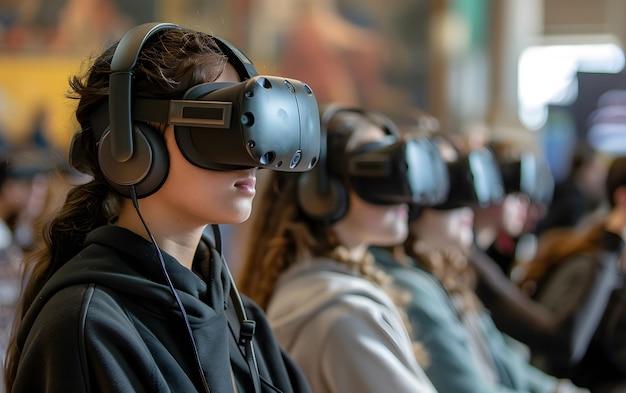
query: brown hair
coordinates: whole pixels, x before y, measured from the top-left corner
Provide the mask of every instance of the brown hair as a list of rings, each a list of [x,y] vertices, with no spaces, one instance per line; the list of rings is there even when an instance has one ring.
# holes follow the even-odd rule
[[[602,242],[605,230],[605,225],[603,221],[582,229],[575,227],[561,227],[552,229],[546,232],[541,236],[535,258],[531,261],[527,263],[524,274],[518,285],[529,295],[534,295],[535,291],[547,272],[562,262],[567,260],[570,256],[580,254],[590,254],[594,253]]]
[[[403,250],[406,255],[415,261],[427,271],[433,275],[446,289],[450,295],[456,299],[457,311],[461,314],[482,308],[482,304],[475,293],[476,281],[476,274],[470,264],[466,253],[460,246],[450,245],[444,248],[436,248],[424,241],[420,240],[415,230],[411,229],[408,237],[403,246]],[[414,223],[409,227],[411,228],[415,225]]]
[[[90,115],[108,99],[110,65],[117,43],[106,50],[92,62],[85,74],[71,77],[69,98],[78,99],[76,117],[83,131],[84,162],[93,174],[93,180],[70,190],[63,205],[55,216],[44,226],[40,247],[25,259],[24,273],[28,280],[21,297],[4,367],[6,392],[10,392],[19,366],[20,349],[16,341],[16,334],[19,329],[21,320],[39,292],[52,275],[71,258],[79,252],[88,232],[115,220],[122,198],[113,192],[99,170],[96,157],[96,141],[90,123]],[[210,35],[187,30],[170,29],[158,32],[147,40],[140,52],[134,72],[133,91],[136,96],[165,99],[181,98],[187,89],[198,84],[215,80],[223,71],[226,60]]]

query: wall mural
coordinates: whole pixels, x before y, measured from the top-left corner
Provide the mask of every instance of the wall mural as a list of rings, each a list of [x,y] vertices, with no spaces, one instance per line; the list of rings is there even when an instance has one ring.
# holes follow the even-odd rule
[[[324,0],[182,0],[175,1],[138,0],[0,0],[0,142],[27,143],[35,132],[43,133],[54,146],[65,149],[73,132],[77,127],[72,116],[75,102],[66,98],[68,77],[82,70],[82,60],[114,42],[133,25],[157,20],[171,22],[216,34],[242,48],[254,61],[261,73],[285,75],[306,81],[311,84],[321,101],[336,100],[351,104],[364,105],[387,112],[410,112],[411,107],[425,107],[427,59],[427,1],[398,0],[395,7],[381,7],[378,1]]]

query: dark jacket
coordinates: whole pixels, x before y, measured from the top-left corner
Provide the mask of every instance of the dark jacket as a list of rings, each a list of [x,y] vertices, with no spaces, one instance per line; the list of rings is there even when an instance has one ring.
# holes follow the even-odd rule
[[[571,328],[580,331],[588,331],[587,345],[580,348],[578,356],[567,356],[547,351],[535,350],[535,356],[542,367],[549,369],[555,374],[570,378],[579,384],[591,388],[593,392],[602,392],[605,386],[618,385],[626,386],[626,333],[623,329],[626,319],[624,308],[626,304],[623,274],[617,268],[623,243],[617,235],[607,232],[596,254],[584,254],[572,255],[548,271],[537,286],[536,299],[557,315],[577,314],[579,321]]]
[[[472,262],[479,275],[479,294],[481,299],[490,310],[494,319],[500,330],[529,345],[534,357],[534,364],[556,376],[570,378],[580,386],[593,387],[597,382],[623,379],[626,369],[623,363],[626,359],[626,337],[621,329],[626,323],[623,276],[619,271],[618,265],[624,244],[619,236],[610,232],[605,232],[603,239],[597,246],[596,253],[574,255],[547,271],[538,286],[534,300],[529,298],[510,282],[487,256],[478,252],[473,255]]]
[[[127,230],[112,225],[96,229],[88,235],[83,250],[58,270],[46,284],[26,314],[18,336],[21,357],[13,392],[189,392],[203,391],[200,375],[194,359],[192,343],[181,312],[165,280],[158,254],[154,244]],[[240,392],[253,392],[252,381],[247,361],[235,340],[240,327],[229,325],[225,309],[232,306],[228,295],[231,283],[218,252],[203,241],[198,249],[194,266],[195,274],[181,265],[170,255],[163,253],[163,262],[186,312],[204,374],[212,393],[233,392],[230,364]],[[247,317],[256,321],[256,331],[253,342],[264,392],[275,391],[270,384],[283,392],[310,392],[300,372],[277,344],[261,310],[250,301],[244,298]]]

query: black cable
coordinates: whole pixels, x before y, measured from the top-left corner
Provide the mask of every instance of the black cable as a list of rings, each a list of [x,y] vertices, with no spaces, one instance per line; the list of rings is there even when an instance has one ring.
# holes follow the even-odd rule
[[[222,245],[221,232],[218,224],[213,224],[212,227],[216,249],[220,256],[225,271],[231,284],[229,294],[235,310],[237,319],[233,321],[229,318],[229,327],[232,335],[238,345],[241,354],[247,362],[255,393],[261,393],[261,380],[254,351],[253,338],[256,324],[254,320],[248,320],[245,310],[241,296],[240,296],[222,250]],[[239,332],[238,337],[234,332],[232,324],[234,322],[238,322]]]
[[[171,292],[181,312],[185,326],[192,348],[196,364],[205,392],[210,393],[209,386],[203,371],[195,341],[185,308],[175,288],[167,271],[162,253],[158,245],[142,215],[139,208],[138,200],[135,186],[131,184],[130,191],[131,198],[134,207],[150,239],[156,250],[162,271]]]

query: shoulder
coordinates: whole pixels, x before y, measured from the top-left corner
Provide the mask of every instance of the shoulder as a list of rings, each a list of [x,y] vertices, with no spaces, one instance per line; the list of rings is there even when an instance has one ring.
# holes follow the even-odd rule
[[[385,307],[391,307],[389,296],[380,286],[350,271],[348,267],[331,260],[322,260],[296,266],[281,277],[278,282],[273,297],[272,304],[281,304],[281,308],[296,309],[308,308],[316,309],[339,303],[349,303],[355,306],[372,302],[379,303]]]
[[[312,269],[297,275],[292,275],[286,280],[282,280],[273,296],[268,309],[268,316],[273,323],[306,323],[307,330],[314,325],[319,332],[337,328],[364,324],[377,324],[383,321],[396,321],[399,317],[395,305],[387,292],[381,287],[362,277],[338,270],[322,270]]]
[[[393,278],[396,285],[409,293],[410,297],[407,307],[411,309],[413,308],[430,310],[435,311],[440,311],[451,306],[450,301],[449,294],[437,279],[431,274],[419,268],[407,267],[397,267],[389,271]]]
[[[278,388],[285,392],[291,391],[304,393],[310,391],[307,381],[300,369],[278,343],[270,326],[266,316],[260,307],[245,295],[241,294],[242,301],[246,311],[246,317],[251,320],[255,321],[255,326],[254,341],[259,350],[257,353],[257,362],[261,365],[260,370],[264,378],[268,379]]]
[[[394,282],[408,289],[415,291],[428,293],[429,292],[439,292],[443,289],[436,278],[431,274],[419,268],[411,267],[397,266],[388,270],[388,273],[393,276]]]
[[[577,255],[572,255],[562,261],[552,269],[548,273],[544,281],[544,286],[561,286],[568,283],[571,285],[575,285],[580,282],[579,279],[587,277],[584,281],[592,279],[594,271],[596,271],[600,266],[600,262],[597,256],[586,254],[575,254]]]
[[[128,323],[121,309],[109,293],[98,289],[95,285],[73,285],[60,290],[50,297],[38,310],[37,315],[31,317],[33,322],[22,326],[18,335],[21,348],[20,364],[16,380],[16,386],[29,388],[15,391],[33,391],[41,388],[40,384],[45,383],[47,387],[56,391],[88,391],[90,383],[90,356],[94,350],[100,352],[98,348],[113,348],[120,340],[120,331],[126,330],[120,323]]]
[[[40,310],[33,324],[29,335],[45,332],[45,338],[53,345],[55,337],[66,344],[79,339],[94,325],[113,325],[118,323],[122,320],[128,321],[128,317],[113,294],[105,288],[90,284],[68,286],[50,297]]]

